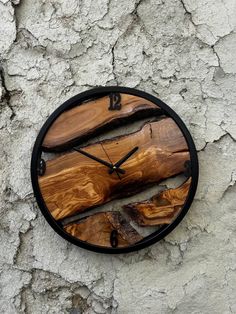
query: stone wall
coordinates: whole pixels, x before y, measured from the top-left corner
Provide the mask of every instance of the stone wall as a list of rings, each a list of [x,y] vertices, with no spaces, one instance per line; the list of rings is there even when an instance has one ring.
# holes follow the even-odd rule
[[[95,313],[144,314],[170,313],[181,314],[221,314],[236,313],[236,142],[236,0],[77,0],[64,1],[60,0],[0,0],[0,138],[0,187],[1,193],[0,240],[0,313],[50,313],[90,314]],[[182,223],[172,233],[159,243],[138,252],[126,255],[110,256],[95,254],[69,244],[54,232],[42,216],[33,197],[30,179],[30,157],[35,137],[46,118],[64,101],[74,95],[96,85],[117,85],[135,87],[157,96],[171,106],[185,122],[192,134],[199,152],[200,168],[200,179],[198,191],[193,205]]]

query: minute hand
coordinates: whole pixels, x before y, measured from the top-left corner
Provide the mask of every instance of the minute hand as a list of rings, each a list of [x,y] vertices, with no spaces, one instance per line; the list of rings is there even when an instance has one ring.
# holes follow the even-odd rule
[[[76,151],[84,155],[89,158],[94,160],[110,168],[111,169],[113,169],[114,166],[112,164],[105,161],[95,156],[90,154],[85,151],[81,150],[82,149],[72,148]],[[126,172],[124,170],[119,168],[120,167],[116,167],[116,169],[115,170],[123,174]]]
[[[116,163],[114,165],[112,169],[110,170],[109,171],[110,174],[114,172],[118,167],[118,170],[120,166],[129,158],[138,150],[138,147],[136,147],[134,148],[122,158]]]

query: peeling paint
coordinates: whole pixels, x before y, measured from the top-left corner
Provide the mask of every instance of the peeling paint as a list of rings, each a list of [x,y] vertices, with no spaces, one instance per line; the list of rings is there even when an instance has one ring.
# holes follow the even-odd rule
[[[0,136],[0,187],[1,191],[0,206],[0,303],[1,313],[71,313],[151,314],[158,313],[236,313],[235,299],[236,275],[235,269],[236,225],[235,179],[236,167],[236,60],[236,4],[234,0],[215,1],[211,0],[129,0],[73,1],[69,4],[60,0],[46,1],[14,0],[0,0]],[[40,213],[33,197],[29,172],[31,152],[36,135],[46,118],[64,101],[76,94],[94,86],[117,84],[141,89],[156,95],[172,107],[179,114],[191,131],[199,153],[200,165],[200,181],[195,201],[183,222],[162,241],[144,250],[126,255],[108,256],[91,253],[67,243],[52,230]]]

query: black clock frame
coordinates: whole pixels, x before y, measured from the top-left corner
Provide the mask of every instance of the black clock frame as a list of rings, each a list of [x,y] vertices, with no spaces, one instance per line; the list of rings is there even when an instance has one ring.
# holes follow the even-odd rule
[[[36,139],[33,149],[31,161],[31,177],[34,194],[37,202],[42,213],[52,228],[61,236],[68,241],[78,246],[88,250],[103,253],[126,253],[135,251],[146,247],[159,241],[169,234],[183,219],[190,207],[197,189],[199,170],[197,152],[192,137],[184,123],[176,113],[167,105],[162,101],[155,97],[145,92],[136,89],[116,86],[112,86],[110,87],[99,87],[81,93],[73,97],[66,101],[51,114],[41,129]],[[81,104],[85,101],[92,98],[99,97],[110,94],[111,93],[122,93],[129,94],[144,98],[152,102],[161,108],[164,114],[172,118],[176,123],[182,132],[188,145],[190,155],[191,169],[191,175],[192,179],[188,195],[181,211],[177,217],[172,223],[163,226],[156,231],[149,235],[139,242],[129,246],[121,248],[112,248],[99,246],[77,239],[64,231],[62,225],[53,218],[46,206],[39,187],[37,170],[39,161],[40,161],[42,152],[42,144],[45,136],[52,123],[65,111],[73,107]]]

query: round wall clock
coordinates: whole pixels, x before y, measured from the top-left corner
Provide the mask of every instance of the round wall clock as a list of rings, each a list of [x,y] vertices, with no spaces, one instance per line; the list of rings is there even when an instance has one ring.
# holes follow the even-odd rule
[[[74,244],[87,249],[104,253],[120,253],[129,252],[143,248],[160,240],[176,227],[189,209],[196,191],[198,178],[198,162],[196,150],[191,135],[182,121],[174,111],[160,100],[151,95],[135,89],[120,87],[101,87],[81,93],[62,104],[48,119],[41,129],[34,146],[31,163],[31,174],[34,193],[39,206],[44,216],[57,233]]]

